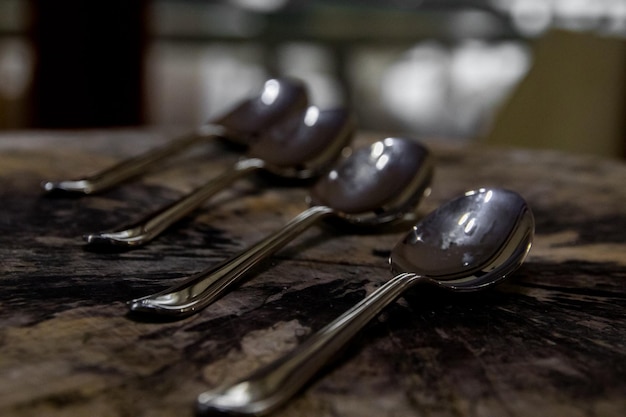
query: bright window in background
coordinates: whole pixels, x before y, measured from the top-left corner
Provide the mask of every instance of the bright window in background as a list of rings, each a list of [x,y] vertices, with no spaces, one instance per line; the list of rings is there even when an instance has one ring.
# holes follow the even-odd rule
[[[553,27],[578,31],[588,31],[611,36],[626,37],[626,0],[488,0],[491,5],[509,15],[514,25],[523,36],[538,36]]]
[[[147,123],[155,125],[185,125],[198,126],[217,116],[241,99],[252,94],[257,94],[268,75],[261,62],[262,51],[254,45],[241,44],[235,45],[215,43],[205,45],[199,44],[185,44],[165,42],[153,42],[148,48],[146,56],[146,103]]]
[[[299,40],[303,35],[310,35],[311,27],[293,29],[292,38],[272,39],[269,45],[263,42],[264,27],[268,24],[258,10],[283,6],[273,2],[230,2],[238,8],[195,2],[177,2],[163,0],[153,3],[150,17],[152,37],[147,56],[147,121],[152,124],[200,124],[223,111],[241,98],[257,92],[272,68],[277,74],[302,78],[309,86],[311,102],[323,108],[350,105],[357,114],[361,128],[372,130],[400,130],[423,134],[434,134],[458,137],[473,137],[483,128],[497,106],[529,69],[531,57],[522,41],[495,42],[463,39],[463,33],[495,33],[498,23],[486,14],[467,12],[452,14],[445,28],[458,40],[446,43],[398,35],[398,31],[386,24],[376,26],[376,33],[391,41],[381,43],[346,31],[347,35],[328,37],[326,32],[307,40]],[[348,15],[341,23],[344,27],[360,14]],[[479,26],[484,29],[478,32],[473,26]],[[319,18],[311,20],[319,26]]]
[[[384,70],[380,83],[382,101],[387,111],[400,121],[410,131],[423,134],[462,138],[475,137],[488,127],[489,120],[497,108],[526,73],[531,65],[531,56],[527,46],[518,42],[490,42],[469,40],[448,47],[434,41],[420,43],[406,52]]]
[[[147,123],[154,125],[197,125],[218,114],[245,96],[256,93],[270,73],[300,77],[309,84],[312,102],[324,108],[348,104],[355,109],[362,129],[379,130],[405,130],[409,132],[471,138],[487,128],[494,111],[524,76],[532,64],[532,56],[525,40],[541,36],[551,28],[591,32],[600,36],[626,37],[626,0],[485,0],[474,2],[429,0],[386,2],[382,0],[327,2],[302,2],[283,0],[235,0],[223,1],[173,0],[150,0],[148,17],[148,40],[145,55],[145,111]],[[33,74],[36,63],[33,46],[27,36],[29,0],[0,0],[0,128],[28,127]],[[267,38],[269,16],[279,15],[287,10],[283,23],[290,23],[294,7],[318,18],[302,20],[310,25],[289,25]],[[446,3],[447,23],[425,19],[422,13],[438,3]],[[373,25],[362,19],[364,10],[370,15],[385,16]],[[499,38],[501,26],[510,31]],[[467,9],[469,3],[487,7]],[[442,29],[449,31],[442,37]]]

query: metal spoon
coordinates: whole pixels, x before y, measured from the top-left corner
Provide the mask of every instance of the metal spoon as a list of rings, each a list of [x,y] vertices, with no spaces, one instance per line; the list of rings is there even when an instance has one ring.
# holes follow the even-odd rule
[[[198,414],[258,415],[265,414],[279,407],[295,394],[347,344],[349,340],[384,308],[395,300],[407,289],[419,283],[430,284],[452,291],[478,291],[495,284],[508,276],[521,265],[530,248],[534,230],[534,220],[531,211],[522,197],[513,192],[500,189],[482,189],[471,192],[444,205],[418,223],[392,251],[391,259],[392,269],[397,275],[345,313],[322,329],[289,354],[258,370],[243,380],[231,385],[201,394],[198,398]]]
[[[125,248],[136,247],[148,243],[168,227],[203,204],[207,199],[242,177],[254,171],[262,169],[285,178],[313,178],[322,174],[339,157],[342,150],[347,147],[357,127],[350,112],[344,109],[320,111],[317,107],[311,106],[305,112],[295,115],[276,125],[249,147],[249,157],[242,159],[222,174],[177,201],[136,223],[117,231],[91,234],[84,236],[87,243],[97,248],[106,249],[112,247]]]
[[[323,218],[334,217],[356,225],[377,225],[391,222],[402,217],[414,208],[428,189],[432,177],[433,165],[428,150],[415,141],[401,138],[388,138],[361,149],[341,161],[325,176],[317,182],[310,192],[310,202],[312,206],[293,219],[282,228],[243,252],[215,266],[192,276],[180,284],[159,293],[130,301],[129,308],[133,311],[177,317],[182,317],[193,314],[216,300],[255,265],[272,254],[309,227]]]
[[[266,82],[260,95],[246,100],[224,115],[186,135],[174,140],[168,144],[148,152],[123,161],[98,173],[82,178],[74,180],[48,181],[42,182],[42,187],[47,192],[58,191],[87,194],[91,194],[105,190],[146,171],[157,163],[175,154],[180,152],[201,141],[214,137],[223,137],[238,144],[247,145],[261,132],[294,112],[298,112],[306,108],[308,102],[306,89],[303,83],[296,79],[271,79]]]

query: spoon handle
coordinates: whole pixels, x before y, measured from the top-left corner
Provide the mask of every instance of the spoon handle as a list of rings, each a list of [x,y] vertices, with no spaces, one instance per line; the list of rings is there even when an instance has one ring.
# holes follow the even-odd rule
[[[191,315],[215,301],[257,264],[274,253],[320,219],[333,213],[333,209],[323,206],[314,206],[303,212],[289,222],[285,226],[244,251],[225,261],[213,267],[195,274],[180,284],[156,294],[129,301],[129,308],[133,311],[179,317]]]
[[[92,175],[75,180],[45,181],[41,185],[46,192],[59,191],[87,194],[93,194],[112,187],[128,179],[143,173],[156,164],[202,140],[223,134],[224,130],[220,125],[207,124],[193,132],[172,141],[167,144],[139,155],[132,157]]]
[[[269,413],[283,404],[294,395],[321,369],[330,362],[355,335],[372,319],[397,298],[409,287],[419,280],[419,275],[404,273],[393,278],[339,317],[309,338],[297,348],[286,355],[254,372],[246,378],[232,385],[203,393],[198,398],[198,413],[205,414],[223,413],[230,415],[259,415]]]
[[[215,178],[169,205],[149,215],[140,221],[117,231],[89,234],[84,237],[88,245],[102,249],[114,247],[128,248],[141,246],[149,242],[170,226],[199,207],[208,199],[238,179],[255,170],[262,168],[264,164],[261,160],[253,158],[239,160],[234,166]]]

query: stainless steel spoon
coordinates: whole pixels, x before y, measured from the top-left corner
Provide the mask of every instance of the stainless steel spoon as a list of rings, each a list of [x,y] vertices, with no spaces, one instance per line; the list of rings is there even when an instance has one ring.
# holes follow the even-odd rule
[[[239,161],[223,173],[179,200],[134,224],[112,232],[104,232],[86,235],[85,239],[89,245],[102,249],[113,247],[124,248],[138,247],[149,242],[170,226],[203,204],[207,199],[242,177],[254,171],[262,169],[285,178],[313,178],[322,174],[339,157],[342,150],[348,146],[356,128],[356,124],[350,112],[344,109],[320,111],[317,107],[311,106],[304,112],[294,115],[273,127],[250,146],[248,157]]]
[[[419,222],[393,250],[391,257],[392,270],[397,275],[338,318],[319,331],[292,352],[255,372],[243,380],[231,385],[201,394],[198,398],[198,412],[203,415],[262,415],[278,408],[294,395],[325,365],[337,354],[360,329],[409,288],[420,283],[429,284],[453,291],[478,291],[498,283],[519,267],[529,251],[534,233],[534,220],[531,211],[522,197],[513,192],[500,189],[480,189],[445,204]]]
[[[368,147],[360,149],[338,163],[334,168],[315,184],[310,193],[310,202],[312,206],[293,219],[282,228],[243,252],[215,266],[192,276],[180,284],[159,293],[130,301],[128,306],[132,311],[178,317],[191,315],[215,301],[229,288],[244,276],[259,262],[272,254],[319,220],[329,217],[339,218],[351,224],[372,226],[391,222],[402,217],[414,208],[429,188],[433,170],[430,152],[420,144],[410,139],[398,138],[387,138]]]
[[[261,132],[294,112],[299,112],[306,108],[308,102],[306,89],[303,83],[294,79],[283,78],[267,80],[261,93],[256,97],[245,100],[229,112],[222,116],[186,135],[172,141],[168,144],[148,152],[123,161],[102,171],[80,179],[42,182],[42,187],[46,192],[61,191],[74,193],[91,194],[102,191],[145,172],[156,164],[180,152],[201,141],[214,137],[224,137],[230,141],[244,145],[248,145]]]

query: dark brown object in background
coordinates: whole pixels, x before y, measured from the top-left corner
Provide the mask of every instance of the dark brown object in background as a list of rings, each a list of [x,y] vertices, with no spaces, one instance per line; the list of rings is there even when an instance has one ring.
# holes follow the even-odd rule
[[[33,121],[35,126],[48,128],[135,125],[143,122],[142,97],[143,50],[145,35],[145,1],[109,0],[105,1],[58,0],[53,2],[42,0],[32,0],[33,20],[33,35],[37,56],[35,75]]]
[[[565,150],[571,152],[601,155],[607,157],[626,157],[626,40],[613,37],[601,37],[596,34],[554,30],[533,42],[533,65],[528,74],[498,113],[491,130],[484,139],[486,143],[527,148],[544,148]]]

